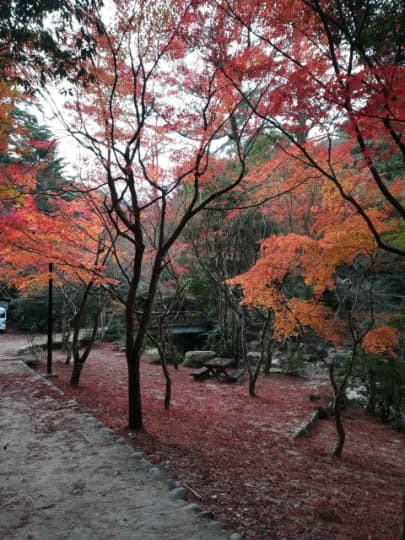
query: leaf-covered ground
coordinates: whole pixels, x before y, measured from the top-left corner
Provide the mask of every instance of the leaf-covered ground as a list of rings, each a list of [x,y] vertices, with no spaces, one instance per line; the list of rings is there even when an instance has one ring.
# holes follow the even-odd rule
[[[401,516],[401,488],[405,472],[405,436],[363,415],[360,410],[350,410],[346,416],[347,439],[343,459],[339,460],[331,457],[335,434],[332,420],[322,420],[311,433],[298,440],[291,439],[294,431],[308,419],[316,406],[308,397],[313,393],[328,394],[328,389],[308,380],[277,375],[259,379],[256,398],[248,397],[246,381],[238,384],[222,384],[214,381],[194,382],[188,368],[172,369],[173,394],[170,412],[163,409],[164,381],[160,367],[142,363],[143,399],[145,433],[129,434],[134,445],[144,451],[149,459],[192,490],[190,497],[214,513],[216,519],[250,539],[365,539],[392,540],[399,537]],[[54,364],[59,376],[51,381],[105,424],[122,435],[127,435],[127,383],[124,353],[115,352],[109,343],[96,346],[85,366],[79,388],[73,390],[68,383],[71,370],[57,354]]]

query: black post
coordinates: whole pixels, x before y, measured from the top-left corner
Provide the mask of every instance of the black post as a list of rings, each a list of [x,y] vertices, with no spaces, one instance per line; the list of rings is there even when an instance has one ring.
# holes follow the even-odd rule
[[[48,331],[47,354],[47,375],[49,376],[53,375],[52,370],[52,360],[53,338],[53,264],[51,261],[49,264],[49,270],[48,293]]]

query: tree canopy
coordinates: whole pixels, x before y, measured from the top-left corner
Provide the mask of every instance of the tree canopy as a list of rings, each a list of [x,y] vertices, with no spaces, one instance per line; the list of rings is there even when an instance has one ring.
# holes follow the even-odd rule
[[[367,2],[292,0],[277,3],[246,0],[150,1],[111,2],[106,10],[97,0],[6,2],[0,26],[1,65],[0,208],[3,235],[2,274],[21,287],[35,279],[35,256],[51,258],[68,278],[111,286],[101,254],[107,248],[123,285],[112,292],[125,309],[130,429],[142,429],[140,360],[159,282],[165,270],[179,258],[178,246],[191,247],[184,233],[198,215],[206,227],[204,234],[217,240],[222,218],[203,220],[207,212],[216,212],[227,220],[228,230],[247,242],[261,240],[261,245],[249,249],[249,263],[236,265],[234,253],[222,253],[221,284],[240,285],[243,306],[268,311],[277,341],[309,327],[326,341],[338,344],[351,332],[354,342],[376,352],[377,337],[383,335],[384,351],[394,350],[398,333],[389,329],[388,316],[376,321],[374,304],[363,292],[388,260],[402,265],[405,253],[404,164],[404,16],[402,2],[379,0]],[[54,113],[71,137],[82,146],[85,157],[74,181],[67,181],[55,156],[52,135],[19,106],[23,89],[33,90],[40,87],[54,105]],[[65,107],[56,104],[45,81],[63,79]],[[262,220],[267,222],[271,234],[251,235],[242,230]],[[343,295],[342,283],[353,283]],[[243,219],[249,209],[250,219]]]
[[[1,2],[0,13],[0,70],[4,79],[18,81],[25,89],[34,90],[37,83],[42,84],[50,78],[69,78],[73,80],[85,74],[78,69],[79,60],[92,55],[95,50],[95,41],[90,23],[94,24],[94,11],[102,7],[102,2],[98,0],[76,0],[72,2],[64,0],[17,0]]]

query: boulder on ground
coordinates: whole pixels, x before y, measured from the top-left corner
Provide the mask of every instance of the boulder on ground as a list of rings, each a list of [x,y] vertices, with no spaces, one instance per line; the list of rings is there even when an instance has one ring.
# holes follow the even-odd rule
[[[147,349],[142,353],[141,358],[144,361],[150,364],[157,365],[161,363],[159,352],[157,348],[149,348],[151,349]]]
[[[261,353],[259,352],[255,352],[251,351],[247,353],[247,361],[248,361],[250,365],[256,365],[260,362],[261,358]]]
[[[184,362],[183,360],[182,366],[187,367],[191,367],[196,368],[203,367],[204,363],[210,360],[216,356],[216,353],[212,351],[188,351],[185,355]]]
[[[346,361],[350,361],[352,352],[350,351],[352,350],[330,348],[328,351],[325,361],[327,365],[332,365],[339,366],[342,362]]]
[[[38,367],[41,361],[45,359],[45,349],[39,345],[29,345],[21,348],[17,351],[15,359],[21,360],[30,367],[34,369]]]
[[[46,344],[44,344],[43,348],[41,345],[37,345],[29,344],[17,350],[17,356],[21,356],[34,355],[40,356],[44,354],[44,352],[46,349]]]
[[[21,356],[21,359],[25,364],[31,368],[35,369],[36,368],[41,364],[40,359],[38,356],[32,355],[23,355],[25,356]]]

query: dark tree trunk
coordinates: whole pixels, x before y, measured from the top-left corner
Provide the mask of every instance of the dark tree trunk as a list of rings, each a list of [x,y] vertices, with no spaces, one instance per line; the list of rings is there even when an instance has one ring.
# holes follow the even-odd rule
[[[137,351],[132,352],[127,350],[128,378],[128,417],[129,415],[128,425],[129,431],[139,431],[143,429],[142,401],[141,398],[140,371],[140,353]]]
[[[263,360],[263,353],[260,359],[256,366],[255,365],[254,370],[247,359],[246,340],[246,325],[245,314],[243,308],[239,308],[236,312],[239,316],[240,338],[240,348],[245,368],[247,370],[249,379],[248,389],[250,397],[256,397],[255,391],[256,383],[259,375]]]
[[[400,540],[405,540],[405,481],[403,486],[402,493],[402,514],[401,533]]]
[[[140,376],[140,358],[145,335],[148,317],[145,319],[145,312],[139,322],[135,338],[134,321],[134,298],[133,289],[128,296],[128,302],[126,305],[126,354],[128,373],[128,429],[131,431],[138,431],[143,429],[143,421]]]
[[[337,440],[336,440],[333,452],[333,456],[339,458],[342,456],[345,439],[346,435],[342,419],[342,406],[341,399],[342,395],[339,391],[338,396],[335,396],[334,409],[334,414],[335,424],[337,436]]]
[[[248,385],[249,392],[249,396],[254,397],[256,397],[255,390],[257,380],[257,376],[253,376],[249,378],[249,387]]]
[[[168,368],[167,369],[167,364],[165,356],[163,354],[162,363],[162,367],[165,379],[165,390],[164,409],[169,410],[171,399],[171,390],[172,386],[170,374]]]
[[[256,396],[255,391],[256,385],[262,364],[263,364],[263,355],[261,355],[260,359],[254,369],[253,371],[249,364],[249,363],[246,358],[246,365],[248,366],[249,380],[249,394],[252,398]]]
[[[131,431],[139,431],[143,429],[143,418],[140,377],[140,364],[142,349],[147,332],[154,299],[156,295],[156,291],[159,277],[162,270],[162,261],[164,254],[163,251],[160,255],[156,255],[155,262],[150,280],[147,298],[144,304],[142,314],[139,320],[135,338],[134,323],[134,311],[136,294],[139,282],[140,271],[142,267],[141,261],[137,257],[134,262],[134,278],[127,296],[125,315],[126,331],[126,354],[128,370],[128,429]],[[143,257],[141,252],[138,256]]]
[[[171,393],[172,383],[170,375],[167,364],[166,349],[167,342],[170,341],[170,332],[168,326],[165,330],[165,316],[162,316],[159,321],[159,340],[155,340],[156,345],[157,345],[161,361],[163,374],[165,379],[165,391],[164,406],[165,410],[169,410],[170,406],[171,398]],[[166,312],[166,316],[168,315]]]
[[[80,377],[84,366],[84,362],[80,361],[80,358],[79,360],[75,360],[73,365],[70,382],[70,385],[76,387],[79,385]]]
[[[70,386],[78,386],[79,384],[81,374],[86,358],[80,355],[80,338],[79,338],[81,323],[81,312],[79,312],[74,317],[72,326],[73,326],[72,352],[73,356],[73,365],[70,382]]]
[[[349,365],[342,381],[338,382],[335,376],[335,366],[333,362],[329,365],[329,375],[334,397],[333,406],[333,411],[335,419],[335,424],[337,436],[332,456],[340,458],[342,455],[346,435],[343,423],[342,411],[343,409],[346,388],[353,369],[354,359],[355,361],[359,341],[354,339]]]
[[[272,367],[273,352],[272,345],[273,344],[269,344],[267,348],[265,363],[264,368],[263,367],[264,374],[269,375]]]
[[[273,350],[272,343],[272,314],[270,310],[266,313],[266,317],[262,327],[260,340],[260,344],[261,356],[265,361],[263,370],[264,374],[269,375],[272,365],[272,354]]]
[[[338,385],[335,376],[335,367],[333,363],[329,366],[329,373],[330,379],[334,394],[333,409],[335,424],[337,438],[335,444],[333,451],[333,456],[339,458],[342,456],[345,439],[345,435],[346,436],[342,418],[342,397],[344,392],[345,384]]]
[[[70,323],[68,317],[65,296],[62,306],[62,349],[66,354],[65,365],[69,365],[71,360],[72,353],[71,340],[71,330]]]
[[[70,365],[71,360],[72,356],[72,345],[69,337],[69,341],[67,343],[65,352],[66,352],[65,366],[66,365]]]
[[[72,345],[73,357],[74,361],[70,383],[71,386],[78,386],[83,367],[92,349],[98,331],[100,310],[99,309],[95,317],[93,325],[92,333],[86,346],[82,354],[80,351],[80,332],[83,309],[74,319],[74,329]]]

